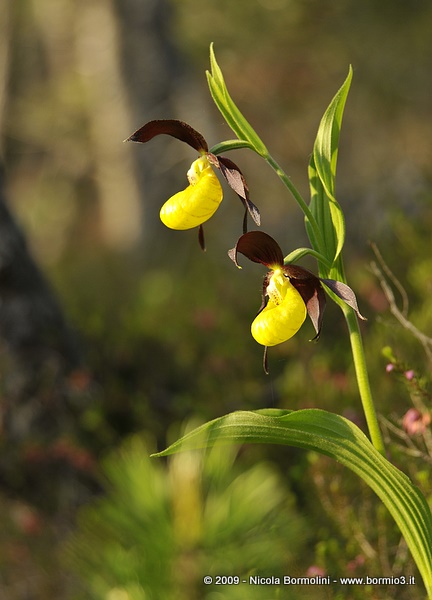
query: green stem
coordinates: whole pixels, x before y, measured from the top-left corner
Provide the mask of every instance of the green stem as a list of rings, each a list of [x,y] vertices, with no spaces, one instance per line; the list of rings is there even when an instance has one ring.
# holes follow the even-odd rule
[[[384,445],[378,422],[377,416],[370,387],[363,345],[357,317],[353,310],[342,302],[341,305],[348,326],[352,352],[356,375],[359,391],[367,424],[372,443],[376,449],[384,455],[385,451]]]
[[[321,232],[315,219],[309,207],[288,176],[270,154],[264,157],[267,162],[273,169],[281,180],[283,184],[287,187],[290,192],[305,216],[308,220],[314,232],[316,239],[320,241],[320,251],[323,247],[323,242]]]
[[[285,257],[284,258],[284,264],[288,264],[296,262],[302,258],[307,255],[312,256],[318,261],[318,263],[323,265],[326,270],[326,274],[331,269],[331,265],[327,259],[321,254],[315,250],[308,248],[298,248]]]
[[[348,327],[353,359],[359,392],[371,440],[375,448],[384,455],[385,450],[370,387],[363,345],[356,314],[349,306],[335,298],[335,300],[342,308]],[[268,163],[274,170],[281,180],[291,193],[313,229],[316,240],[319,240],[319,244],[321,248],[324,246],[320,229],[316,220],[305,201],[287,175],[269,153],[265,158]],[[340,281],[345,281],[343,265],[340,259],[329,271],[333,277],[336,273]]]

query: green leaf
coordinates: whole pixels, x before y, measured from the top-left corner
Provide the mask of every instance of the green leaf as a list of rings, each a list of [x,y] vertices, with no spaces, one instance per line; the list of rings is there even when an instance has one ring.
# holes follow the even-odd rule
[[[311,200],[309,207],[321,234],[319,238],[311,226],[309,219],[305,218],[306,229],[313,248],[326,257],[328,264],[333,265],[337,260],[344,245],[345,230],[344,219],[342,211],[335,199],[329,197],[318,174],[315,165],[314,158],[312,155],[308,170],[308,174],[311,193]],[[328,271],[324,271],[320,270],[320,275],[329,277],[336,275]]]
[[[331,102],[321,121],[314,147],[313,153],[318,174],[329,196],[334,196],[335,190],[335,182],[339,140],[341,126],[344,109],[352,78],[352,68],[350,67],[348,75],[345,81]]]
[[[211,421],[192,431],[163,451],[153,456],[164,456],[185,450],[204,448],[223,443],[275,443],[313,450],[333,458],[349,468],[363,479],[379,497],[392,515],[403,535],[421,574],[428,593],[428,597],[432,599],[432,515],[425,498],[406,476],[377,451],[359,428],[354,424],[341,416],[317,409],[290,411],[267,409],[258,411],[239,411]]]
[[[343,212],[335,197],[335,182],[340,132],[344,109],[352,78],[352,68],[350,67],[348,75],[344,83],[331,102],[321,120],[309,166],[309,178],[311,193],[310,209],[316,220],[323,235],[324,247],[315,247],[318,241],[307,220],[306,227],[312,243],[316,249],[326,256],[331,263],[335,262],[339,256],[343,247],[345,239],[345,224]]]
[[[212,98],[228,125],[241,141],[243,140],[249,143],[251,148],[260,155],[264,157],[268,157],[268,151],[266,147],[255,131],[242,114],[232,99],[226,86],[222,72],[216,60],[213,48],[213,43],[210,46],[210,60],[211,72],[206,72],[209,88]]]

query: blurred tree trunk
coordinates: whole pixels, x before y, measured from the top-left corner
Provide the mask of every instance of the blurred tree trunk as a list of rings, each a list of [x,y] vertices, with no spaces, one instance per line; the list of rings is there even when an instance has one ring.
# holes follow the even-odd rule
[[[5,107],[9,66],[10,22],[10,14],[9,1],[5,0],[0,5],[0,132],[4,131],[4,121]],[[0,135],[0,157],[2,154],[2,138]]]
[[[181,51],[176,45],[173,3],[168,0],[114,0],[119,23],[121,72],[126,88],[133,125],[130,134],[150,119],[175,118],[189,121],[198,128],[197,115],[206,120],[208,115],[204,109],[197,83]],[[151,248],[152,255],[164,245],[164,232],[158,221],[159,209],[165,200],[187,183],[183,161],[192,160],[191,149],[175,140],[156,140],[147,147],[132,145],[132,151],[136,167],[136,175],[141,195],[144,217],[142,238],[144,245]]]
[[[58,372],[66,374],[80,365],[80,355],[76,338],[66,323],[60,306],[51,288],[29,253],[25,238],[7,207],[4,192],[3,172],[0,167],[0,335],[16,362],[22,383],[40,376],[44,363],[51,363]]]
[[[68,112],[74,111],[78,127],[85,123],[86,135],[83,146],[89,166],[97,205],[98,234],[106,246],[118,251],[129,250],[140,240],[142,224],[142,206],[130,147],[122,143],[133,126],[130,116],[125,86],[122,75],[119,53],[119,28],[111,0],[78,1],[74,0],[33,0],[34,22],[43,52],[46,72],[45,77],[47,88],[54,96],[58,113],[64,112],[63,119],[67,119]],[[61,131],[57,131],[58,137],[53,146],[62,146],[62,142],[66,142],[62,150],[68,152],[68,141],[61,138]],[[69,99],[65,94],[78,91],[77,106],[71,105]]]
[[[67,201],[79,203],[80,194],[90,173],[99,205],[99,223],[94,224],[96,231],[102,231],[102,242],[120,251],[133,246],[141,235],[146,191],[151,188],[151,196],[156,198],[167,183],[167,178],[153,175],[156,148],[153,153],[141,152],[133,144],[123,144],[123,140],[146,119],[173,115],[175,101],[173,91],[180,87],[185,68],[169,37],[171,6],[164,0],[27,0],[22,11],[10,0],[5,0],[0,9],[0,124],[5,123],[3,140],[7,176],[12,199],[17,196],[19,206],[24,206],[23,219],[46,189],[51,212],[58,210],[58,193],[62,191],[61,182],[68,180],[75,189]],[[0,242],[2,294],[8,294],[1,307],[0,335],[27,372],[38,372],[51,344],[51,357],[57,355],[64,366],[76,362],[70,334],[66,330],[59,305],[30,255],[23,235],[5,203],[3,181],[1,181],[0,211],[2,238]],[[31,246],[37,248],[40,234],[36,231]],[[89,164],[81,164],[83,155]]]
[[[3,175],[0,169],[0,353],[2,372],[2,394],[0,398],[2,451],[0,461],[0,480],[6,487],[19,488],[27,484],[26,467],[34,471],[25,459],[26,449],[33,443],[48,445],[74,426],[74,416],[65,401],[67,377],[78,371],[81,364],[81,356],[76,336],[71,330],[65,319],[55,294],[31,256],[24,237],[8,208],[5,200]],[[25,491],[49,504],[48,495],[40,490],[37,485],[32,485]],[[53,480],[46,471],[46,477],[40,480],[43,488],[48,480],[52,492],[65,494],[53,485]],[[63,471],[63,482],[70,487],[71,483]]]
[[[5,77],[0,85],[0,122],[3,126],[0,147],[3,152],[10,210],[6,204],[3,174],[0,181],[0,363],[3,370],[1,408],[3,451],[0,460],[0,481],[27,491],[29,479],[35,481],[33,492],[43,497],[47,485],[51,486],[53,495],[63,493],[66,483],[62,466],[53,467],[52,450],[58,440],[79,433],[77,409],[70,404],[68,376],[76,370],[85,375],[75,334],[70,329],[57,299],[37,264],[38,260],[54,263],[68,247],[86,254],[104,247],[122,253],[158,237],[157,228],[145,222],[147,208],[161,199],[170,188],[170,171],[182,155],[183,145],[176,143],[176,153],[166,162],[166,145],[154,144],[150,153],[133,144],[123,144],[124,139],[148,119],[177,116],[175,91],[180,89],[185,68],[170,39],[170,5],[164,0],[29,0],[22,3],[5,0],[0,9],[0,75]],[[45,444],[44,458],[37,469],[27,461],[29,444]],[[15,209],[30,238],[30,245],[13,215]],[[65,483],[57,491],[54,476]],[[154,171],[159,159],[164,165],[159,173]],[[31,255],[29,247],[38,250],[36,260]]]
[[[82,86],[85,96],[85,106],[89,127],[89,133],[100,205],[101,230],[106,243],[117,250],[128,250],[134,247],[141,238],[143,217],[142,204],[131,151],[123,141],[133,129],[133,122],[130,116],[127,94],[121,66],[121,58],[119,54],[120,34],[112,0],[92,0],[92,2],[81,2],[75,13],[75,43],[76,65],[81,77]]]

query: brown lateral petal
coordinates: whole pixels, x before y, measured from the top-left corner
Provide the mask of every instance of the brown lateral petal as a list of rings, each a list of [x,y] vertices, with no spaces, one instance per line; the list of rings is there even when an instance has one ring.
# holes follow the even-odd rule
[[[276,241],[270,236],[264,232],[258,231],[252,231],[242,235],[237,242],[236,246],[227,253],[235,264],[239,267],[237,260],[237,255],[239,252],[245,256],[251,261],[263,264],[267,267],[272,269],[276,266],[283,267],[283,256],[282,251]]]
[[[158,135],[164,134],[169,135],[186,143],[199,152],[208,152],[208,144],[202,135],[185,122],[171,119],[152,120],[136,131],[128,138],[124,141],[131,141],[144,143],[149,141]]]
[[[207,156],[211,163],[219,168],[231,188],[244,200],[248,199],[249,191],[245,179],[240,170],[234,162],[227,158],[222,156],[218,157],[209,153]]]
[[[260,213],[258,208],[250,200],[248,187],[245,179],[241,171],[237,165],[227,157],[220,156],[218,157],[209,153],[207,156],[210,162],[215,166],[220,169],[229,186],[235,191],[242,201],[256,225],[260,226]]]
[[[352,289],[347,285],[343,283],[334,280],[326,279],[321,279],[322,282],[341,299],[349,306],[354,309],[358,317],[362,320],[368,320],[364,317],[363,317],[359,311],[357,302],[356,297]]]
[[[251,216],[255,224],[259,226],[261,222],[260,219],[260,214],[259,210],[254,203],[253,203],[248,199],[245,200],[247,210]]]
[[[326,302],[326,296],[321,284],[319,278],[307,270],[294,265],[287,265],[284,269],[285,273],[289,276],[291,283],[300,294],[306,306],[307,311],[316,332],[315,340],[319,337],[321,329]]]

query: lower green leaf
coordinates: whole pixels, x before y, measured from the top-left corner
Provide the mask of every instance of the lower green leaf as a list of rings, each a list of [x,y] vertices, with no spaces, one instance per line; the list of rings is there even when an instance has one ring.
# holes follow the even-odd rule
[[[368,439],[356,425],[341,416],[318,409],[311,409],[296,411],[288,411],[273,409],[267,409],[256,411],[238,411],[211,421],[195,429],[163,451],[152,456],[164,456],[181,451],[208,447],[222,443],[268,443],[289,445],[316,451],[333,458],[349,468],[363,479],[379,497],[392,515],[406,541],[423,579],[429,598],[432,598],[432,517],[430,509],[424,497],[419,490],[410,480],[375,449]]]

